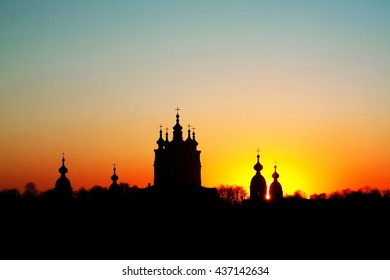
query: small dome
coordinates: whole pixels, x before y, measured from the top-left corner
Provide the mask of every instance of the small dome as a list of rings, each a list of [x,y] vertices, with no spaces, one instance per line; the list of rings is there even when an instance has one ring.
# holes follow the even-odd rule
[[[276,181],[279,177],[279,175],[276,171],[277,166],[275,164],[274,169],[275,170],[274,173],[273,172],[272,176]]]
[[[277,165],[276,167],[276,163],[274,167],[275,170],[272,176],[274,179],[274,180],[271,184],[269,190],[270,199],[273,200],[278,200],[283,198],[283,190],[281,185],[279,181],[278,183],[279,174],[276,171]]]
[[[182,127],[179,122],[179,116],[177,113],[176,118],[176,123],[174,127],[173,128],[174,131],[182,131]]]
[[[166,138],[165,142],[168,143],[169,143],[168,132],[168,128],[166,128],[166,133],[165,134]]]
[[[55,190],[62,192],[71,192],[72,190],[71,184],[69,179],[67,177],[63,176],[61,176],[61,177],[57,179],[55,186]]]
[[[263,168],[264,167],[260,164],[259,160],[260,156],[258,154],[257,157],[257,162],[254,166],[254,170],[257,170],[255,171],[260,172]]]
[[[259,161],[260,157],[258,153],[257,158],[257,162],[254,166],[255,171],[256,169],[256,173],[253,177],[250,183],[250,199],[254,201],[263,201],[266,199],[267,187],[266,181],[264,177],[262,176],[260,172],[263,168]]]
[[[66,169],[64,162],[65,162],[64,154],[62,160],[62,165],[58,170],[61,175],[57,180],[55,184],[54,190],[60,197],[67,198],[71,198],[72,194],[72,187],[70,181],[65,175],[68,171],[67,167]]]
[[[280,182],[275,181],[271,183],[270,186],[270,194],[282,192],[282,187],[280,183]]]
[[[198,146],[198,142],[196,140],[195,136],[195,132],[193,129],[193,134],[192,132],[193,137],[192,142],[193,140],[193,144],[196,148]],[[192,128],[194,129],[196,128]]]
[[[270,198],[271,200],[275,200],[282,199],[283,197],[283,190],[281,184],[277,181],[276,180],[272,182],[269,188],[269,192]]]
[[[111,177],[111,179],[114,183],[115,182],[120,178],[116,175],[115,170],[114,168],[114,173]]]
[[[172,141],[176,142],[180,142],[183,141],[182,128],[182,127],[179,122],[179,115],[177,112],[176,119],[176,123],[173,128],[173,137]],[[178,107],[177,110],[179,110]]]
[[[64,164],[65,160],[63,155],[62,161],[62,165],[58,170],[61,175],[65,175],[68,171],[68,170],[65,166]]]
[[[260,174],[256,174],[252,177],[250,185],[253,186],[264,188],[266,188],[266,181],[264,177]]]
[[[114,167],[113,169],[114,173],[111,177],[112,183],[109,187],[109,191],[119,192],[120,191],[120,187],[117,183],[118,177],[116,174],[116,166],[114,163]]]
[[[156,143],[157,143],[159,147],[164,145],[165,144],[165,140],[164,142],[162,135],[162,130],[160,126],[159,137],[159,138]]]
[[[188,135],[186,140],[184,141],[188,144],[191,144],[192,142],[191,135],[190,124],[188,127]]]

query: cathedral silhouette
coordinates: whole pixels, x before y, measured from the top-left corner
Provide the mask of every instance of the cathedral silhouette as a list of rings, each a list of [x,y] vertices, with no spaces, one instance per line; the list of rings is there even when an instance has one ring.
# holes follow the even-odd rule
[[[157,140],[158,148],[154,150],[155,154],[154,167],[154,186],[161,188],[182,188],[201,187],[201,172],[200,151],[197,150],[198,143],[195,138],[195,132],[193,127],[191,138],[191,133],[190,126],[188,126],[188,135],[186,140],[183,140],[182,126],[180,125],[179,118],[179,108],[177,108],[176,123],[173,127],[173,137],[170,142],[168,138],[168,130],[166,133],[166,139],[162,139],[162,128],[160,125],[160,138]]]
[[[176,108],[176,122],[173,128],[173,140],[169,140],[167,128],[164,140],[163,135],[162,126],[160,126],[159,137],[157,141],[157,149],[154,149],[155,156],[154,163],[154,186],[149,185],[147,189],[162,191],[172,191],[176,194],[190,191],[192,196],[196,191],[207,196],[216,196],[216,188],[206,188],[201,185],[201,167],[200,154],[202,152],[197,149],[198,143],[195,137],[195,128],[188,127],[187,133],[187,138],[183,140],[183,128],[180,124],[179,108]],[[276,170],[277,167],[275,163],[273,176],[274,180],[267,189],[266,179],[260,174],[263,167],[260,161],[259,149],[254,167],[256,173],[250,181],[250,194],[249,201],[254,202],[259,202],[267,200],[279,200],[283,198],[283,188],[278,180],[279,176]],[[72,197],[72,189],[70,181],[66,176],[68,170],[65,165],[65,158],[63,153],[62,161],[62,165],[58,170],[61,175],[55,183],[54,192],[61,196],[68,197]],[[117,183],[118,179],[116,172],[116,166],[114,163],[113,174],[111,177],[112,182],[108,189],[112,193],[121,193],[121,186]]]

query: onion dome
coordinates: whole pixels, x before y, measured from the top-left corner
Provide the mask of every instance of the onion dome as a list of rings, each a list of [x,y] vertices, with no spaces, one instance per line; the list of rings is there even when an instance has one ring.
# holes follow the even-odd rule
[[[194,146],[198,146],[198,143],[195,138],[195,132],[191,133],[193,134],[193,140],[192,138],[194,145]]]
[[[111,177],[111,181],[112,180],[115,185],[116,183],[119,178],[116,173],[116,168],[114,163],[114,168],[113,169],[114,173]]]
[[[182,131],[182,127],[179,122],[179,117],[180,117],[178,113],[176,116],[176,123],[174,127],[173,126],[174,131]]]
[[[179,122],[179,116],[180,118],[178,111],[181,109],[177,108],[176,111],[177,109],[176,119],[176,123],[174,127],[173,128],[173,140],[181,140],[183,139],[182,134],[182,127]]]
[[[254,166],[254,170],[257,170],[255,171],[260,172],[263,168],[264,167],[260,164],[259,160],[260,156],[258,153],[257,158],[257,162]]]
[[[162,137],[162,127],[160,124],[159,138],[156,143],[157,143],[159,148],[162,148],[164,146],[165,142]]]
[[[198,143],[195,138],[195,127],[193,127],[193,131],[192,136],[193,134],[192,142],[193,140],[193,144],[196,148],[198,145]]]
[[[278,183],[279,174],[276,171],[276,163],[274,167],[275,170],[272,176],[274,179],[269,188],[269,193],[271,201],[272,200],[278,200],[283,198],[283,190],[281,185],[279,181]]]
[[[250,185],[250,199],[253,201],[263,201],[266,199],[267,189],[266,181],[264,177],[262,176],[260,172],[263,168],[259,161],[260,156],[261,155],[257,154],[257,163],[253,166],[256,171],[256,173],[252,178]]]
[[[276,181],[279,177],[279,175],[276,171],[277,166],[275,164],[274,169],[274,173],[272,174],[272,178],[276,179],[274,180]]]
[[[166,135],[165,133],[166,137],[166,140],[165,140],[167,144],[169,142],[168,135],[168,128],[166,128]]]
[[[62,165],[58,170],[61,175],[57,180],[55,184],[54,191],[61,197],[67,198],[71,198],[72,193],[72,189],[71,184],[69,180],[66,176],[66,174],[68,171],[67,167],[66,169],[64,162],[65,162],[64,154],[62,160]]]
[[[190,127],[192,126],[188,125],[188,135],[186,140],[184,141],[188,144],[191,144],[192,142],[191,136],[191,132]]]
[[[114,162],[114,167],[113,169],[114,173],[111,177],[112,183],[109,187],[109,191],[112,192],[119,193],[121,189],[120,188],[120,187],[117,182],[118,178],[117,174],[116,173],[116,166]]]
[[[65,175],[68,171],[69,170],[65,167],[64,163],[65,161],[64,154],[62,160],[62,165],[58,170],[61,175],[61,176],[65,176]]]

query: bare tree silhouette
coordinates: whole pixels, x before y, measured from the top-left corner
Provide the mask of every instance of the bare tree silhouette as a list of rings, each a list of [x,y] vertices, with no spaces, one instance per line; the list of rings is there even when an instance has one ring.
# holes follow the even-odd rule
[[[37,188],[35,183],[31,182],[28,183],[27,182],[24,188],[24,191],[23,196],[26,198],[37,198],[39,195],[40,194]]]
[[[307,198],[307,194],[304,192],[298,189],[299,190],[297,190],[291,195],[286,195],[285,198],[296,199],[305,199]]]
[[[248,198],[248,194],[247,192],[243,187],[239,186],[227,186],[221,185],[217,188],[218,196],[232,205],[238,205],[242,204],[242,202]]]

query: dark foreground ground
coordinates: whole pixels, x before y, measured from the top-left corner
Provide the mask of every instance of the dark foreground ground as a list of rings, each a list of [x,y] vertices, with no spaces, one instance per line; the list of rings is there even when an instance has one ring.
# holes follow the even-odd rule
[[[172,198],[145,197],[141,199],[125,199],[121,198],[63,202],[63,201],[1,206],[0,259],[114,259],[301,259],[390,259],[389,223],[390,205],[388,200],[351,201],[341,200],[286,200],[282,202],[252,205],[248,204],[234,207],[215,201],[203,201],[196,197],[184,199]]]

